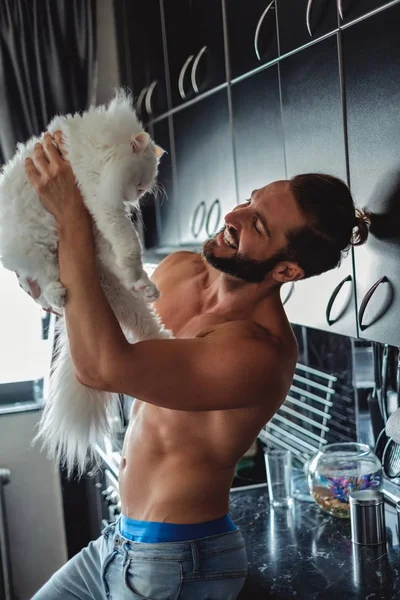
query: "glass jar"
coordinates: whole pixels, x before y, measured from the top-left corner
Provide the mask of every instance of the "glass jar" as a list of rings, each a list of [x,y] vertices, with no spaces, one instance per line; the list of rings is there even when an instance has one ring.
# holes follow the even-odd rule
[[[368,445],[356,443],[335,443],[324,446],[314,457],[310,462],[308,473],[308,482],[310,493],[322,509],[332,515],[343,518],[349,518],[350,514],[349,499],[349,493],[354,491],[373,488],[380,489],[383,482],[382,467],[378,458]]]

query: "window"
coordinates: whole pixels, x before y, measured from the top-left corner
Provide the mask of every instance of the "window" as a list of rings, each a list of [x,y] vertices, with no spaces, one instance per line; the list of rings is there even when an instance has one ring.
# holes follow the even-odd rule
[[[22,402],[41,401],[43,396],[43,386],[49,373],[53,337],[46,334],[49,317],[19,286],[15,274],[5,269],[0,266],[0,405],[11,404]]]

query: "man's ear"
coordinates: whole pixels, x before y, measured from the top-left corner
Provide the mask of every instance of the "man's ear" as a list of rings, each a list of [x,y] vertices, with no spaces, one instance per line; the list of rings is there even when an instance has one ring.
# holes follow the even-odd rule
[[[278,263],[273,270],[272,275],[275,280],[281,283],[292,282],[300,280],[304,277],[304,270],[296,263],[287,261],[283,261]]]

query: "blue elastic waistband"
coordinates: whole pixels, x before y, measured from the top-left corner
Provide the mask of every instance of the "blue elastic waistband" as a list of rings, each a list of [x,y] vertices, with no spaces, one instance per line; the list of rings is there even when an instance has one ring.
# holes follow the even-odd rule
[[[122,514],[119,521],[119,528],[122,535],[129,540],[137,542],[152,543],[183,541],[193,540],[238,530],[228,514],[218,519],[202,523],[188,524],[177,524],[134,520],[129,518]]]

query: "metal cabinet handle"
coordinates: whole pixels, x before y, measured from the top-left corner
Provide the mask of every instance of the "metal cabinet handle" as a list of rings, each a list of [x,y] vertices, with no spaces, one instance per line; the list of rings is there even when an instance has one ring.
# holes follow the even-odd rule
[[[343,286],[346,282],[350,282],[352,281],[352,277],[353,276],[349,275],[343,279],[335,288],[333,291],[326,308],[326,320],[328,325],[331,326],[335,321],[330,318],[330,315],[332,307],[339,293]]]
[[[194,57],[194,55],[190,55],[185,62],[182,67],[178,78],[178,85],[179,93],[182,99],[186,99],[186,94],[183,87],[184,79],[187,69]]]
[[[258,45],[260,32],[263,22],[267,14],[271,8],[276,8],[273,6],[275,0],[272,0],[262,14],[259,20],[255,31],[254,40],[254,49],[258,60],[261,61],[261,57],[259,51]]]
[[[282,305],[284,306],[288,301],[291,297],[294,291],[295,287],[295,283],[293,281],[289,283],[287,288],[288,290],[287,294],[286,295],[282,301]]]
[[[380,284],[385,283],[389,281],[387,277],[383,276],[370,288],[364,297],[359,310],[359,314],[358,318],[360,330],[363,331],[368,327],[362,323],[365,311],[370,300],[376,290]]]
[[[311,23],[310,22],[311,18],[311,14],[312,10],[313,0],[308,0],[308,2],[306,12],[306,23],[307,29],[309,33],[310,37],[312,37]]]
[[[211,205],[208,212],[206,220],[206,232],[208,237],[212,237],[216,233],[218,229],[221,216],[221,204],[219,199],[216,199]],[[215,209],[217,210],[217,214],[214,226],[210,231],[210,223],[211,217]]]
[[[138,99],[136,105],[136,111],[141,117],[141,106],[143,102],[144,97],[145,97],[148,90],[148,86],[144,86],[146,87],[143,87],[139,94]]]
[[[198,94],[199,90],[196,79],[196,74],[199,62],[200,62],[201,58],[203,55],[207,50],[207,46],[203,46],[198,53],[193,63],[192,67],[191,76],[191,80],[194,91]]]
[[[191,226],[191,232],[194,238],[196,238],[199,236],[204,224],[206,213],[206,206],[204,201],[202,201],[197,205],[193,214]],[[195,228],[196,222],[198,219],[199,216],[200,221],[199,225]]]
[[[149,86],[145,97],[145,107],[148,114],[148,115],[152,115],[153,111],[153,108],[151,103],[152,99],[152,97],[155,87],[157,86],[158,80],[154,80]]]
[[[342,21],[344,19],[343,12],[343,7],[342,0],[337,0],[337,8],[339,15]]]

